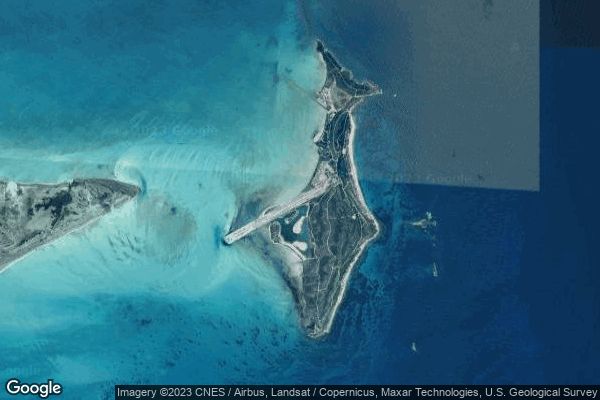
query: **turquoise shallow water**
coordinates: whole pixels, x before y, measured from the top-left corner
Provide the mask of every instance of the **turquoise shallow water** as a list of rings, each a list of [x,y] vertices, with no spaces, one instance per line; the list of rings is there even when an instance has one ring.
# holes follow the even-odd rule
[[[305,94],[286,83],[289,78],[308,91],[316,91],[324,80],[324,69],[297,19],[295,2],[261,2],[249,6],[241,2],[178,2],[176,8],[165,2],[64,1],[59,4],[3,2],[0,20],[0,178],[25,182],[57,182],[79,177],[108,177],[136,183],[144,190],[139,198],[92,225],[31,254],[0,277],[0,378],[16,376],[23,380],[57,379],[67,387],[65,398],[76,398],[89,389],[85,398],[100,398],[116,382],[247,382],[289,377],[289,350],[305,340],[297,328],[292,297],[276,270],[251,249],[240,245],[223,249],[220,239],[231,223],[239,206],[264,191],[277,203],[297,194],[309,180],[317,158],[311,139],[324,114]]]

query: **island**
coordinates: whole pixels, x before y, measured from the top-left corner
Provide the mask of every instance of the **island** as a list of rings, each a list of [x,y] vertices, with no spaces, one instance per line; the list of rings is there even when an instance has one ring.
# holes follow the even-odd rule
[[[12,264],[34,250],[59,238],[95,220],[132,199],[140,192],[137,186],[109,179],[76,179],[70,182],[54,184],[22,184],[10,181],[0,181],[0,274]]]
[[[317,338],[329,333],[338,308],[343,298],[351,272],[368,246],[379,234],[379,226],[374,216],[367,207],[360,188],[353,154],[355,129],[352,111],[364,98],[381,93],[380,89],[372,82],[357,82],[350,71],[342,67],[319,40],[316,48],[325,65],[327,73],[324,85],[314,98],[327,112],[323,129],[315,135],[314,140],[319,156],[318,164],[307,187],[296,197],[286,203],[269,207],[256,219],[228,233],[224,238],[224,242],[230,245],[256,231],[265,235],[267,244],[277,246],[279,251],[270,253],[281,257],[283,267],[282,273],[293,294],[299,314],[302,327],[310,337]]]

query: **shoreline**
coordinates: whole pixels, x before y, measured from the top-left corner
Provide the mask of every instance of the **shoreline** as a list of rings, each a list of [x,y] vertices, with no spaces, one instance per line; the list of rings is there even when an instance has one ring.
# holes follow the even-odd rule
[[[70,234],[96,222],[101,218],[117,210],[140,194],[140,190],[137,186],[114,180],[93,178],[87,179],[72,179],[66,182],[56,184],[34,183],[18,184],[19,195],[24,199],[17,199],[9,208],[16,215],[14,219],[2,222],[10,234],[12,230],[13,243],[5,247],[7,260],[0,263],[0,274],[9,270],[17,263],[37,250],[42,249]],[[43,220],[50,218],[45,226],[33,231],[27,225],[38,218]],[[75,198],[86,196],[88,203],[81,203],[71,197],[71,192]],[[50,197],[43,197],[44,193],[40,194],[40,190],[46,190],[45,195],[49,195],[48,190],[57,189]],[[22,205],[25,200],[32,202],[28,212]],[[67,193],[67,199],[56,200],[61,193]],[[81,221],[64,215],[82,215]],[[89,219],[82,213],[93,214]],[[15,242],[15,236],[22,242]],[[15,181],[2,181],[7,184]],[[32,232],[34,236],[28,237]]]
[[[370,218],[375,227],[375,233],[360,246],[358,253],[349,265],[348,269],[341,279],[340,292],[332,309],[331,316],[326,324],[322,334],[316,337],[316,338],[330,333],[338,310],[345,296],[350,276],[356,266],[359,262],[362,256],[366,256],[365,252],[368,245],[378,237],[381,231],[380,225],[375,216],[368,207],[359,184],[357,170],[354,158],[354,142],[356,126],[351,110],[350,109],[351,131],[349,139],[349,158],[352,169],[349,174],[354,180],[357,197],[365,212]]]
[[[33,249],[24,253],[24,254],[2,266],[0,266],[0,275],[7,271],[17,263],[30,256],[34,253],[47,247],[50,245],[54,244],[61,239],[97,221],[104,216],[100,215],[78,227],[76,227],[65,233],[56,239],[40,245]]]
[[[351,274],[370,244],[379,236],[381,229],[375,216],[368,207],[360,186],[355,158],[355,148],[356,122],[353,115],[354,108],[366,97],[382,93],[378,86],[368,81],[355,81],[350,70],[345,69],[324,46],[318,39],[316,45],[320,63],[327,71],[322,87],[311,97],[326,110],[320,129],[313,133],[313,142],[319,158],[310,180],[298,195],[282,204],[269,206],[253,220],[225,235],[223,239],[225,244],[230,245],[256,231],[265,233],[269,244],[279,247],[283,255],[279,261],[288,267],[282,274],[295,299],[301,326],[309,337],[318,338],[330,333],[339,308],[344,299]],[[297,209],[304,206],[308,207],[302,227],[294,230]],[[279,241],[292,245],[298,241],[307,244],[302,248],[290,248]],[[271,237],[273,224],[278,224],[279,240]],[[299,259],[290,264],[290,258]],[[270,251],[264,247],[263,252]]]
[[[316,40],[316,45],[319,56],[320,64],[325,66],[327,75],[322,87],[317,93],[316,100],[321,104],[325,105],[327,112],[320,131],[315,134],[313,140],[319,152],[319,162],[307,187],[314,186],[321,163],[325,162],[319,144],[331,140],[330,135],[340,134],[336,127],[329,124],[335,119],[347,112],[349,123],[349,129],[347,133],[347,142],[338,152],[338,156],[347,161],[347,178],[336,171],[337,184],[341,186],[348,181],[359,213],[366,223],[371,225],[373,231],[369,236],[359,238],[362,243],[356,248],[351,251],[355,253],[345,266],[340,266],[338,270],[343,270],[341,277],[337,286],[337,293],[322,320],[317,314],[319,328],[308,332],[308,336],[317,339],[330,333],[338,311],[345,297],[352,272],[365,254],[368,247],[380,234],[381,228],[375,216],[368,207],[360,186],[355,158],[355,140],[357,129],[353,113],[356,106],[363,102],[364,97],[381,94],[381,89],[375,85],[367,81],[360,83],[354,81],[352,72],[341,65],[332,53],[328,51],[320,40]]]
[[[343,83],[348,85],[355,84],[354,77],[351,71],[343,67],[335,57],[324,45],[321,41],[317,39],[316,45],[320,60],[328,72],[326,80],[317,95],[318,100],[328,106],[326,121],[321,132],[315,135],[315,143],[329,132],[325,132],[327,124],[327,119],[332,118],[339,113],[348,112],[350,128],[348,135],[348,144],[342,148],[347,152],[348,171],[354,196],[359,206],[361,213],[374,228],[374,232],[361,243],[352,259],[348,263],[339,283],[338,292],[330,311],[326,314],[327,318],[321,330],[314,332],[309,332],[309,337],[320,338],[330,333],[338,311],[345,297],[351,275],[358,263],[365,254],[367,247],[379,236],[381,229],[376,218],[367,205],[358,178],[358,171],[354,155],[355,149],[356,124],[353,113],[356,106],[360,104],[364,97],[381,94],[381,89],[366,80],[363,84],[371,90],[363,95],[357,95],[356,91],[347,102],[348,107],[337,107],[335,95],[332,91],[337,88],[337,77],[330,77],[331,69],[339,71],[340,75],[345,75]]]

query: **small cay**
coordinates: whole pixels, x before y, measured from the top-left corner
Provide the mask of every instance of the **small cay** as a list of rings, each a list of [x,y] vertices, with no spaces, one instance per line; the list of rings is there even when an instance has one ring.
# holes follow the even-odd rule
[[[0,181],[0,273],[7,269],[10,265],[34,250],[59,238],[110,212],[136,196],[139,192],[139,187],[117,181],[104,179],[76,179],[69,183],[49,184],[21,184],[13,182]]]
[[[314,137],[319,156],[318,164],[311,180],[302,193],[287,203],[271,207],[255,220],[229,233],[224,239],[226,244],[231,244],[258,229],[267,235],[270,243],[281,251],[269,253],[282,255],[283,274],[294,295],[302,324],[308,335],[317,338],[329,332],[345,291],[351,271],[369,244],[378,234],[379,228],[375,218],[366,205],[359,185],[353,154],[354,125],[352,111],[365,97],[380,94],[379,88],[371,82],[358,82],[353,79],[351,72],[343,68],[321,42],[317,42],[317,50],[327,68],[327,77],[324,85],[314,98],[328,111],[323,130]]]

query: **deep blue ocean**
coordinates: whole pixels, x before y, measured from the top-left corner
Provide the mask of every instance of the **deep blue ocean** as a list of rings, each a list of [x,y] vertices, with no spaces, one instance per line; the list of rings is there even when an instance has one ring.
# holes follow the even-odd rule
[[[593,240],[597,226],[593,148],[587,141],[600,131],[596,111],[599,79],[596,72],[600,59],[597,49],[541,47],[541,191],[525,192],[401,184],[393,179],[393,161],[378,156],[389,130],[368,129],[387,123],[377,113],[390,86],[410,100],[410,86],[365,62],[357,54],[369,45],[369,23],[362,24],[363,34],[327,30],[326,13],[318,25],[309,20],[310,6],[296,1],[234,2],[86,1],[56,3],[5,1],[0,5],[0,179],[33,182],[57,182],[79,177],[116,178],[141,185],[141,197],[95,224],[39,250],[0,275],[0,380],[15,376],[25,381],[55,379],[65,385],[65,399],[110,398],[115,383],[599,383],[600,378],[600,275]],[[297,194],[309,180],[317,158],[311,136],[323,121],[323,111],[303,92],[285,82],[292,81],[310,93],[321,87],[325,74],[313,48],[318,36],[358,78],[367,78],[381,85],[385,94],[360,106],[357,117],[356,155],[360,181],[368,205],[382,224],[382,233],[356,269],[330,335],[319,341],[307,339],[299,329],[292,297],[276,268],[249,245],[222,247],[220,239],[228,229],[240,204],[263,195],[278,203]],[[425,233],[408,224],[431,211],[437,222],[437,228]],[[398,39],[410,58],[409,40]],[[410,120],[410,105],[400,109]]]

